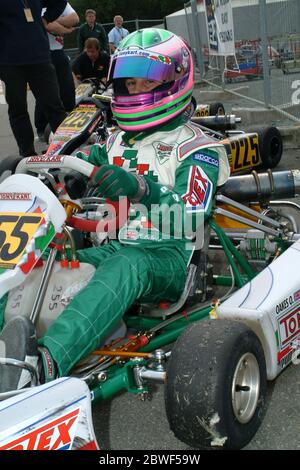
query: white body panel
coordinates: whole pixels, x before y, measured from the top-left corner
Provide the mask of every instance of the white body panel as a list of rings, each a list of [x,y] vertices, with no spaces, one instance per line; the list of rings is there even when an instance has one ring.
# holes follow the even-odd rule
[[[262,344],[266,360],[268,380],[274,379],[291,360],[300,336],[300,278],[299,274],[300,258],[300,241],[297,241],[284,253],[242,288],[232,295],[216,309],[218,317],[240,321],[248,325],[258,336]]]
[[[0,450],[66,450],[85,449],[96,450],[98,447],[92,423],[90,391],[84,381],[74,378],[61,378],[47,384],[30,389],[28,391],[0,403]]]
[[[96,269],[94,266],[87,263],[80,263],[80,267],[75,269],[66,268],[62,268],[59,262],[55,262],[50,278],[48,282],[45,297],[38,318],[36,326],[37,338],[41,337],[48,329],[54,320],[58,317],[65,307],[75,296],[78,292],[86,286],[92,277]],[[5,313],[5,323],[14,317],[19,315],[30,316],[40,283],[44,267],[40,267],[32,270],[23,283],[13,289],[9,293]]]
[[[66,215],[65,210],[56,197],[38,178],[28,175],[15,174],[5,179],[0,185],[0,212],[15,212],[30,213],[39,210],[45,214],[45,224],[41,225],[36,232],[33,238],[27,246],[25,251],[20,260],[14,269],[7,269],[1,274],[0,291],[0,298],[7,292],[14,287],[18,285],[25,279],[26,275],[19,267],[23,264],[27,264],[29,253],[34,253],[38,258],[40,254],[35,249],[35,240],[37,237],[46,236],[50,223],[52,223],[56,232],[60,232],[65,221]]]

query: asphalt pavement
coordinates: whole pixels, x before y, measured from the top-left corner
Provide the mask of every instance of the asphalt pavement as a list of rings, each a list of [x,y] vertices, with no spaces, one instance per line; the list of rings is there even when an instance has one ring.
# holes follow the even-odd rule
[[[102,449],[121,450],[184,450],[189,448],[177,440],[169,429],[165,413],[163,387],[154,385],[152,401],[141,402],[134,394],[122,393],[112,399],[96,405],[93,408],[94,426],[99,444]],[[268,408],[263,422],[258,432],[246,449],[253,450],[273,449],[288,450],[300,450],[299,438],[300,428],[300,366],[293,365],[288,367],[269,388]],[[0,158],[17,154],[17,148],[8,123],[7,109],[0,91]],[[300,169],[300,148],[293,148],[285,151],[278,170],[291,169]],[[32,117],[33,99],[29,96],[29,106]],[[45,145],[38,143],[37,150],[41,151]],[[230,112],[228,104],[225,111]]]

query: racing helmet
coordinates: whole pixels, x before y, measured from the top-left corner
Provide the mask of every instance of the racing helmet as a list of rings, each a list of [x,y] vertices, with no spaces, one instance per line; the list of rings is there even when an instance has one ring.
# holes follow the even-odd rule
[[[111,108],[119,127],[123,130],[142,131],[164,124],[183,112],[190,105],[194,83],[194,70],[192,57],[188,45],[180,38],[173,33],[159,28],[148,28],[135,31],[122,40],[118,48],[112,57],[108,76],[108,80],[113,83],[113,91]],[[160,85],[148,92],[129,94],[125,84],[125,80],[132,77],[159,81]]]

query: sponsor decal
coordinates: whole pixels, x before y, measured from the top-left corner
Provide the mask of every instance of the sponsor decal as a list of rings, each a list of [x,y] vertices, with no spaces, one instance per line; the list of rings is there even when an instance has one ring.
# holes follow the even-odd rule
[[[127,230],[125,237],[126,239],[133,240],[137,240],[139,235],[138,232],[139,231],[133,230]]]
[[[300,300],[300,290],[299,290],[293,294],[294,300],[295,302],[299,300]]]
[[[59,142],[52,143],[49,147],[46,153],[46,156],[53,156],[60,151],[64,143],[63,141],[59,141]]]
[[[203,153],[195,153],[192,158],[194,161],[201,162],[217,167],[219,167],[219,162],[217,158],[214,158],[210,155]]]
[[[32,194],[30,193],[25,193],[11,192],[13,193],[7,192],[1,192],[0,195],[0,200],[15,200],[24,201],[32,200]]]
[[[165,163],[169,158],[174,147],[174,145],[170,145],[162,142],[153,142],[153,146],[158,160],[161,165]]]
[[[40,164],[42,163],[43,164],[62,163],[64,159],[64,156],[58,155],[53,156],[51,155],[44,155],[42,156],[32,156],[27,158],[26,163]]]
[[[196,111],[195,112],[195,116],[200,117],[205,116],[209,116],[210,105],[197,105]]]
[[[118,133],[118,131],[110,135],[107,141],[106,148],[108,153],[111,149],[116,140],[117,137],[120,132],[120,130]]]
[[[187,192],[182,198],[186,206],[188,212],[194,212],[205,211],[209,204],[211,199],[213,186],[212,183],[202,168],[198,166],[193,166],[190,170]]]
[[[124,57],[129,56],[144,57],[149,59],[155,61],[161,62],[165,64],[170,65],[174,62],[174,59],[170,57],[148,52],[146,51],[138,50],[140,51],[134,50],[128,50],[124,51],[120,51],[114,54],[114,57]]]
[[[80,411],[80,407],[68,413],[63,415],[59,419],[54,419],[47,423],[41,426],[39,426],[29,432],[25,433],[19,437],[9,440],[5,443],[0,445],[0,450],[66,450],[70,449],[74,438]],[[28,427],[32,430],[32,425]]]
[[[288,312],[281,316],[278,320],[279,331],[280,335],[281,347],[284,347],[291,342],[294,338],[300,334],[300,306],[290,312]]]
[[[288,346],[288,347],[278,353],[278,362],[280,365],[281,369],[282,369],[288,365],[291,361],[293,357],[294,351],[294,349],[290,346]]]
[[[88,129],[88,132],[91,134],[99,123],[101,121],[102,117],[101,114],[91,125]]]
[[[300,298],[300,290],[299,290],[294,293],[280,302],[280,303],[276,305],[275,310],[277,315],[278,315],[288,309],[288,308],[293,306],[294,307],[299,304]]]
[[[278,332],[277,336],[279,349],[278,356],[278,362],[283,369],[293,358],[294,344],[300,337],[300,307],[299,303],[300,297],[300,291],[297,291],[278,304],[277,304],[275,309],[277,316]]]

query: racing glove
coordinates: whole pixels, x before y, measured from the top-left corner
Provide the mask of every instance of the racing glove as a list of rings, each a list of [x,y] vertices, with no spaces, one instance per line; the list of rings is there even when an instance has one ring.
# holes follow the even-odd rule
[[[87,162],[92,164],[96,166],[101,166],[101,165],[106,163],[107,161],[107,154],[103,146],[99,145],[100,144],[96,144],[89,148],[89,153],[88,155],[81,151],[76,152],[76,157]]]
[[[152,203],[158,203],[159,199],[159,185],[153,182],[140,175],[135,175],[126,171],[123,168],[113,165],[106,164],[101,166],[94,176],[95,183],[97,184],[102,195],[112,200],[116,200],[121,196],[126,196],[134,203],[141,202],[147,205]]]

